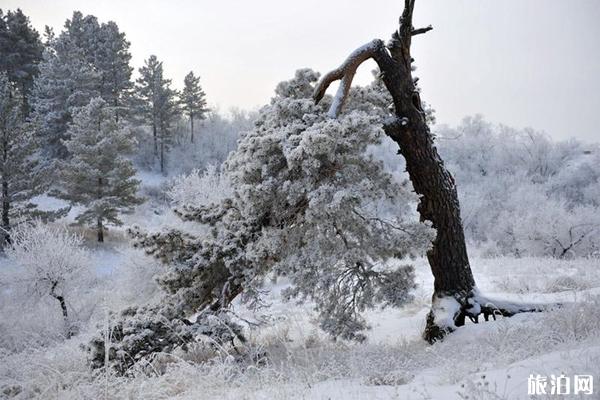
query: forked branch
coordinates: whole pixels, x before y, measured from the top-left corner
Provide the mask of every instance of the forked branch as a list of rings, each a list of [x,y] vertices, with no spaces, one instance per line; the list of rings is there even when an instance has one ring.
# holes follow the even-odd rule
[[[372,59],[377,63],[382,74],[384,82],[393,96],[401,91],[391,87],[400,80],[391,78],[401,71],[403,76],[408,76],[411,83],[410,72],[410,65],[412,60],[410,56],[410,45],[412,36],[425,33],[434,28],[430,26],[414,29],[412,25],[412,17],[415,0],[405,0],[405,7],[401,17],[399,29],[393,35],[388,50],[382,40],[376,39],[360,47],[351,53],[341,66],[323,76],[315,89],[313,96],[316,103],[321,101],[332,82],[340,80],[340,84],[328,112],[329,118],[336,118],[341,112],[350,90],[354,76],[359,66],[368,59]]]
[[[329,118],[336,118],[340,113],[351,87],[353,78],[359,66],[365,61],[371,58],[376,60],[381,57],[389,56],[382,40],[375,39],[352,52],[340,67],[327,73],[320,81],[315,89],[313,96],[316,103],[320,102],[324,96],[326,91],[333,81],[341,80],[339,87],[328,112]]]

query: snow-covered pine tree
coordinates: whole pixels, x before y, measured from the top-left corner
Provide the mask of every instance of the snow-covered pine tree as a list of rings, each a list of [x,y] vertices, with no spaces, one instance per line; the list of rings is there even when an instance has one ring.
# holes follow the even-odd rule
[[[131,55],[129,51],[130,43],[126,40],[125,33],[120,31],[116,22],[108,21],[110,22],[101,24],[99,33],[100,37],[100,45],[97,50],[95,60],[95,65],[97,69],[102,75],[100,91],[101,96],[113,109],[115,113],[115,118],[117,122],[127,113],[128,109],[127,103],[133,87],[131,76],[133,69],[130,65]]]
[[[83,55],[88,63],[93,65],[95,61],[94,58],[99,42],[99,34],[100,26],[96,17],[92,15],[88,15],[84,16],[80,11],[74,11],[71,19],[65,20],[64,28],[59,37],[68,38],[72,44],[82,50]]]
[[[132,68],[129,64],[131,59],[129,48],[130,44],[126,39],[125,34],[119,30],[118,25],[111,21],[100,24],[95,16],[90,15],[84,16],[80,11],[75,11],[71,19],[66,21],[65,30],[60,36],[67,36],[73,44],[79,48],[86,60],[100,76],[97,89],[101,97],[112,107],[117,121],[126,111],[126,100],[133,86],[131,79]]]
[[[193,144],[194,140],[194,120],[202,120],[206,118],[205,114],[209,111],[208,110],[204,92],[199,82],[201,77],[196,77],[192,70],[184,77],[184,87],[180,97],[184,112],[188,117],[190,121],[190,139]]]
[[[33,86],[34,77],[39,73],[38,66],[42,59],[43,45],[40,39],[40,35],[31,25],[28,17],[19,9],[15,11],[8,11],[5,16],[3,12],[0,8],[0,71],[5,72],[10,80],[19,90],[22,94],[22,116],[27,117],[29,110],[28,97]]]
[[[143,122],[151,126],[153,134],[154,153],[159,159],[161,172],[165,172],[165,158],[171,144],[173,124],[175,120],[179,115],[178,102],[176,98],[177,92],[170,88],[171,80],[164,78],[163,65],[154,54],[145,61],[145,65],[139,69],[140,77],[136,80],[137,112]]]
[[[158,280],[168,294],[160,304],[125,310],[115,325],[110,358],[117,358],[121,372],[151,352],[172,350],[203,333],[222,343],[240,335],[239,325],[230,330],[214,327],[214,320],[228,325],[226,310],[231,301],[239,295],[249,301],[258,300],[262,282],[267,274],[286,275],[292,286],[284,292],[290,298],[309,299],[314,303],[321,328],[335,337],[362,340],[367,325],[360,312],[377,305],[401,305],[409,300],[414,286],[413,267],[397,261],[405,256],[424,252],[433,236],[430,228],[418,222],[409,205],[417,201],[406,182],[397,182],[370,153],[370,146],[379,146],[384,136],[381,124],[377,122],[386,112],[390,99],[382,90],[380,82],[365,88],[354,88],[349,106],[337,121],[326,116],[327,105],[315,105],[311,97],[318,74],[310,70],[300,70],[292,80],[278,85],[275,98],[261,110],[255,128],[243,136],[236,151],[232,152],[225,166],[225,171],[232,184],[232,194],[221,201],[184,207],[179,213],[183,220],[206,226],[205,234],[176,230],[153,234],[134,232],[140,246],[163,261],[169,270]],[[98,337],[91,344],[92,356],[97,366],[104,363],[104,338]]]
[[[3,71],[0,75],[0,180],[1,190],[0,194],[1,208],[1,237],[0,248],[10,241],[10,232],[13,227],[23,222],[36,217],[50,217],[51,215],[36,210],[36,206],[30,200],[44,191],[43,174],[38,161],[38,143],[31,129],[27,127],[22,118],[22,95],[14,83],[11,83],[7,75]]]
[[[65,140],[65,145],[71,157],[67,160],[59,162],[59,172],[61,187],[57,195],[75,204],[83,205],[86,209],[75,218],[78,223],[89,224],[97,229],[98,242],[103,242],[106,224],[120,225],[119,213],[127,212],[134,206],[141,203],[143,199],[136,197],[139,181],[134,179],[135,170],[130,160],[125,157],[132,150],[135,143],[130,130],[115,121],[113,111],[102,98],[93,98],[89,104],[78,111],[68,129],[69,140]]]
[[[49,35],[49,43],[44,55],[44,60],[40,66],[41,74],[35,82],[33,95],[34,119],[41,135],[45,140],[44,147],[51,157],[65,158],[67,154],[61,140],[68,139],[65,134],[75,108],[85,106],[93,97],[100,96],[111,106],[113,117],[118,123],[119,117],[125,114],[125,102],[132,87],[129,44],[114,22],[99,24],[96,17],[89,15],[84,17],[81,12],[75,11],[71,19],[66,21],[64,30],[56,39]]]
[[[89,103],[91,99],[99,95],[98,91],[100,76],[86,61],[80,48],[76,46],[65,35],[51,41],[50,45],[44,52],[44,59],[40,65],[40,74],[36,77],[32,94],[31,104],[33,109],[31,118],[42,141],[42,146],[48,158],[66,158],[67,152],[62,140],[68,139],[67,128],[76,109]]]

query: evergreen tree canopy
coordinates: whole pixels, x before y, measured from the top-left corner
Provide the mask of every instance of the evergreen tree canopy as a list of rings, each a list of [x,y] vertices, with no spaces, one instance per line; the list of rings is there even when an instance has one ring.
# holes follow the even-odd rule
[[[24,124],[21,112],[21,101],[20,92],[15,89],[15,84],[11,83],[6,73],[0,73],[0,180],[1,190],[0,194],[2,213],[2,233],[3,243],[8,240],[9,231],[16,225],[24,221],[43,214],[36,211],[36,205],[31,202],[32,198],[40,194],[46,185],[39,164],[38,144],[31,130]]]
[[[116,327],[112,345],[124,368],[153,351],[171,350],[202,333],[224,343],[241,334],[235,322],[230,330],[213,327],[210,316],[217,312],[220,324],[229,324],[226,310],[231,301],[241,294],[246,301],[260,301],[260,290],[263,280],[268,274],[285,275],[292,284],[284,293],[289,298],[309,299],[314,302],[321,328],[336,338],[362,340],[367,325],[361,314],[365,309],[381,305],[399,306],[410,300],[414,281],[413,267],[393,259],[421,253],[431,244],[432,230],[426,225],[418,222],[410,208],[416,199],[405,182],[396,181],[370,153],[369,147],[380,145],[384,134],[378,119],[386,114],[389,101],[379,82],[369,87],[352,89],[353,96],[347,109],[336,121],[326,116],[326,105],[316,105],[311,97],[318,74],[310,70],[299,70],[293,80],[279,84],[271,104],[262,108],[255,128],[243,136],[236,151],[232,152],[225,165],[225,172],[233,187],[221,201],[188,205],[178,211],[182,219],[205,227],[204,234],[181,229],[155,234],[133,232],[139,244],[166,264],[168,271],[158,279],[168,296],[159,304],[125,311]],[[97,366],[104,362],[102,340],[98,339],[92,343],[93,356]],[[193,315],[198,315],[194,321],[187,320]]]
[[[44,59],[40,66],[40,75],[35,79],[32,101],[32,120],[43,142],[43,146],[47,156],[52,157],[64,158],[68,155],[62,140],[68,139],[67,127],[77,109],[88,104],[91,99],[99,95],[98,89],[101,76],[86,62],[81,49],[73,45],[68,37],[61,36],[51,42],[51,46],[44,51]]]
[[[65,22],[65,31],[60,35],[68,37],[72,44],[79,48],[88,64],[100,75],[97,89],[101,97],[112,107],[117,121],[126,111],[125,103],[133,86],[131,79],[132,68],[129,64],[132,56],[129,51],[130,44],[126,39],[125,34],[120,31],[116,23],[112,21],[100,24],[95,16],[90,15],[84,16],[80,11],[75,11],[71,19]]]
[[[64,30],[55,38],[53,32],[48,29],[46,34],[48,42],[40,68],[40,74],[35,81],[32,99],[32,104],[34,111],[34,120],[40,136],[44,139],[44,147],[48,157],[66,158],[67,153],[61,141],[67,139],[67,127],[78,107],[86,106],[93,97],[101,96],[111,107],[115,121],[125,114],[125,104],[132,88],[129,43],[114,22],[99,24],[96,17],[89,15],[84,17],[81,12],[75,11],[71,20],[66,21]]]
[[[181,103],[183,107],[183,110],[190,120],[191,134],[191,141],[194,142],[194,120],[201,120],[206,118],[205,114],[209,111],[206,105],[205,93],[199,83],[200,79],[199,77],[195,77],[193,72],[189,72],[184,79],[184,88],[181,94]]]
[[[112,116],[113,111],[102,98],[93,98],[89,104],[78,111],[68,129],[69,140],[65,140],[65,145],[71,156],[70,160],[59,162],[59,175],[61,179],[61,189],[58,195],[74,204],[83,205],[86,209],[75,218],[80,224],[91,224],[98,229],[99,241],[103,240],[104,224],[120,225],[119,213],[130,211],[132,207],[143,202],[136,194],[140,182],[133,178],[135,171],[131,161],[124,156],[132,152],[135,142],[129,129],[116,122]]]
[[[21,91],[24,117],[29,112],[28,101],[28,97],[33,86],[33,81],[39,72],[38,65],[42,59],[43,45],[40,39],[40,35],[31,25],[28,17],[19,9],[15,11],[8,11],[5,15],[0,8],[0,70],[6,73],[10,81]]]
[[[165,157],[171,143],[172,126],[179,114],[179,110],[178,103],[176,98],[177,92],[171,88],[171,79],[164,79],[163,65],[154,54],[145,61],[145,65],[139,69],[140,76],[137,81],[136,89],[137,99],[137,113],[143,122],[151,126],[153,132],[154,148],[155,155],[159,157],[160,161],[161,173],[165,168]]]

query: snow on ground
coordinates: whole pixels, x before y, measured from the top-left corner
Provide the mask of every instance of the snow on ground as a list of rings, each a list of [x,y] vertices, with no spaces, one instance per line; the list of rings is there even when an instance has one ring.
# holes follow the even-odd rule
[[[374,310],[368,313],[368,320],[372,327],[365,345],[345,344],[338,348],[331,344],[325,344],[327,339],[310,323],[310,309],[306,306],[294,306],[280,302],[276,293],[282,289],[277,285],[267,298],[275,321],[270,327],[261,329],[273,335],[278,329],[288,343],[283,347],[292,347],[299,342],[320,343],[322,353],[315,360],[316,377],[322,357],[337,360],[350,357],[341,363],[346,370],[339,378],[317,379],[311,383],[284,385],[260,389],[254,392],[244,390],[245,398],[352,399],[528,399],[527,380],[530,374],[559,375],[591,374],[600,379],[600,342],[598,335],[600,312],[594,310],[600,304],[598,284],[600,259],[563,260],[507,257],[490,259],[474,257],[473,268],[477,282],[485,294],[516,301],[565,302],[565,309],[536,314],[523,314],[493,322],[466,325],[448,337],[444,342],[431,346],[424,344],[419,337],[423,329],[433,282],[425,260],[416,260],[418,288],[415,301],[401,309]],[[233,389],[226,398],[233,398],[241,393]],[[296,350],[287,350],[296,357]]]
[[[365,314],[371,326],[366,343],[334,342],[317,328],[310,305],[283,302],[279,293],[287,286],[285,280],[268,283],[264,299],[268,307],[254,312],[237,303],[232,311],[241,318],[258,324],[247,324],[248,343],[241,349],[247,356],[242,362],[224,353],[211,353],[202,348],[157,360],[151,367],[143,368],[126,378],[88,369],[85,352],[81,348],[97,330],[95,324],[75,338],[14,354],[0,351],[0,398],[30,399],[198,399],[432,399],[437,400],[492,399],[552,399],[558,396],[528,396],[527,380],[530,374],[553,375],[595,375],[595,395],[581,397],[589,400],[600,397],[600,259],[488,258],[480,256],[475,248],[471,261],[478,287],[485,296],[517,301],[562,302],[562,309],[467,325],[458,329],[445,340],[432,346],[420,339],[430,305],[433,281],[426,259],[414,259],[418,287],[414,292],[414,301],[399,310],[394,308],[370,310]],[[117,293],[127,293],[110,304],[116,308],[149,298],[157,291],[151,277],[161,268],[130,248],[120,227],[109,231],[106,245],[88,244],[98,278],[107,282],[97,290],[106,290],[105,299]],[[167,199],[161,198],[167,179],[155,173],[139,177],[150,200],[125,219],[125,226],[138,223],[148,229],[175,223],[176,219],[164,206]],[[58,200],[44,196],[37,201],[45,209],[55,209],[64,205]],[[66,221],[73,218],[73,209]]]
[[[563,309],[545,313],[523,314],[493,322],[470,324],[460,328],[441,343],[429,346],[420,339],[430,299],[432,280],[425,260],[415,260],[419,288],[415,292],[415,301],[402,308],[369,311],[367,317],[372,326],[367,342],[362,344],[330,341],[314,324],[310,305],[283,302],[279,294],[286,285],[285,281],[269,284],[270,290],[264,298],[269,308],[252,313],[238,303],[233,310],[237,315],[261,324],[248,330],[249,342],[244,350],[253,357],[241,362],[221,353],[204,365],[193,362],[207,359],[203,352],[180,355],[178,361],[160,362],[151,369],[128,378],[89,373],[86,366],[85,355],[78,347],[89,338],[89,332],[50,348],[3,356],[0,376],[6,376],[0,387],[21,387],[21,398],[68,399],[376,399],[527,399],[527,379],[530,374],[555,375],[591,374],[600,380],[600,297],[596,296],[600,264],[598,259],[558,260],[506,257],[494,259],[472,257],[472,263],[478,284],[483,293],[523,300],[557,300],[569,302]],[[100,271],[111,271],[130,255],[116,247],[105,250],[93,249]],[[557,282],[570,288],[557,287]]]
[[[155,171],[151,171],[143,169],[138,169],[136,172],[135,178],[141,181],[142,186],[149,187],[159,187],[166,183],[170,178],[161,173]]]

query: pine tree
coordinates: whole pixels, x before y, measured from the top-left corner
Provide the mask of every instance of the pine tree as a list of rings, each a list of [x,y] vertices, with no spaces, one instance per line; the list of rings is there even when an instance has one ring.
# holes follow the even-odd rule
[[[0,70],[6,73],[10,81],[15,84],[22,94],[21,98],[22,104],[22,113],[23,117],[27,117],[29,111],[28,97],[33,86],[33,82],[39,71],[38,66],[42,59],[43,45],[40,39],[40,35],[31,25],[28,17],[19,9],[15,11],[8,11],[5,16],[0,8]]]
[[[122,225],[119,214],[130,211],[132,207],[142,202],[141,198],[135,197],[140,181],[133,179],[135,172],[131,161],[124,156],[132,150],[135,142],[129,129],[117,123],[113,117],[114,112],[102,98],[93,98],[89,104],[78,111],[68,129],[69,140],[65,141],[65,145],[71,157],[68,161],[59,162],[59,174],[62,188],[57,195],[75,204],[85,205],[85,210],[75,218],[78,223],[96,226],[98,242],[104,242],[105,224]]]
[[[5,73],[0,73],[0,156],[1,212],[2,216],[1,223],[2,237],[0,247],[10,242],[10,230],[17,224],[36,215],[35,205],[31,203],[31,199],[42,192],[41,172],[36,159],[37,142],[31,130],[26,128],[22,115],[22,96]]]
[[[94,57],[98,46],[100,26],[96,17],[92,15],[83,16],[83,14],[79,11],[74,11],[71,19],[67,19],[64,25],[64,29],[60,36],[68,38],[72,44],[82,50],[82,53],[86,60],[90,65],[95,63]]]
[[[62,140],[69,139],[66,135],[67,126],[71,119],[75,108],[85,106],[93,97],[101,96],[111,107],[116,122],[125,112],[125,101],[132,87],[129,44],[114,22],[99,24],[97,18],[91,15],[86,16],[75,10],[71,19],[66,21],[65,28],[57,38],[47,29],[47,49],[40,67],[41,73],[36,81],[33,95],[34,119],[45,142],[44,148],[48,149],[49,156],[63,158],[67,156]]]
[[[121,116],[125,115],[127,110],[126,103],[134,84],[130,81],[133,68],[129,65],[131,58],[129,50],[130,43],[126,40],[124,32],[120,32],[116,23],[110,21],[100,26],[100,44],[96,56],[95,66],[102,75],[100,91],[101,96],[115,110],[115,120],[118,122]]]
[[[86,105],[93,98],[99,95],[98,88],[101,77],[86,61],[80,48],[74,45],[68,37],[62,36],[50,42],[51,46],[44,51],[44,59],[40,66],[40,75],[35,79],[32,100],[32,117],[39,135],[42,139],[46,155],[51,158],[64,158],[68,155],[62,140],[68,139],[67,128],[76,109]]]
[[[181,102],[183,106],[184,113],[189,117],[191,133],[190,137],[192,144],[194,141],[194,120],[198,119],[202,120],[206,118],[205,114],[208,110],[206,107],[205,93],[199,83],[200,79],[199,77],[195,77],[192,71],[184,77],[184,88],[181,94]]]
[[[145,61],[145,65],[139,69],[140,78],[138,78],[136,87],[138,106],[137,112],[143,121],[152,127],[154,146],[154,154],[160,159],[160,168],[161,172],[165,172],[165,158],[171,143],[173,124],[179,114],[178,103],[176,100],[176,92],[170,88],[171,80],[164,78],[162,62],[159,62],[156,56],[152,55]]]
[[[313,302],[321,328],[333,336],[345,339],[364,340],[367,323],[361,312],[377,306],[400,306],[411,299],[414,286],[414,268],[394,259],[425,252],[434,234],[429,227],[416,221],[409,207],[417,200],[408,186],[391,176],[369,151],[375,146],[382,146],[383,130],[375,121],[387,113],[390,97],[385,95],[380,82],[365,88],[355,88],[347,111],[337,120],[327,118],[324,105],[315,105],[311,97],[318,74],[310,70],[299,70],[294,79],[280,84],[270,104],[262,108],[254,129],[244,135],[224,165],[224,171],[232,186],[220,201],[212,197],[191,205],[183,204],[178,213],[184,221],[207,227],[204,232],[178,229],[156,234],[133,233],[141,247],[164,262],[168,271],[157,278],[166,293],[159,303],[125,310],[115,325],[111,346],[123,370],[151,352],[173,350],[201,334],[210,336],[222,350],[236,338],[243,340],[239,327],[228,319],[227,308],[236,297],[242,295],[245,300],[259,301],[264,276],[285,275],[291,285],[282,293],[288,298],[309,299]],[[103,338],[96,338],[90,346],[95,366],[105,363]]]
[[[97,89],[100,95],[111,107],[115,114],[116,122],[126,111],[125,102],[133,85],[131,81],[132,68],[129,64],[131,59],[129,48],[130,44],[126,39],[125,34],[119,31],[117,24],[111,21],[100,24],[95,16],[89,15],[84,17],[80,11],[74,11],[72,19],[65,22],[65,30],[62,35],[67,36],[72,43],[80,49],[86,61],[100,76]]]

